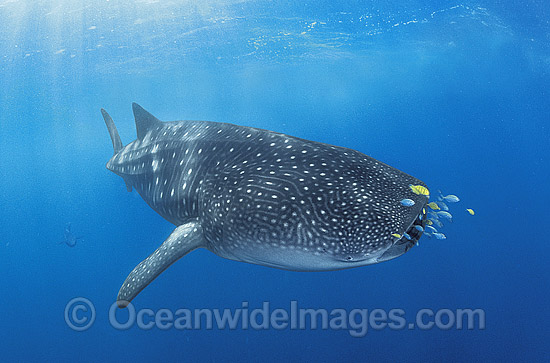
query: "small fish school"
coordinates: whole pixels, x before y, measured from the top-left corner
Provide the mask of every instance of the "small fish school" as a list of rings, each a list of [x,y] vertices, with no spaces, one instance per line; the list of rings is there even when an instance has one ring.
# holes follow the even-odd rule
[[[453,217],[449,210],[447,203],[456,203],[460,202],[460,198],[458,196],[451,194],[445,196],[439,191],[438,200],[427,203],[429,210],[427,213],[426,228],[419,226],[414,226],[418,231],[422,232],[429,237],[433,237],[439,240],[446,239],[446,235],[438,230],[434,225],[438,228],[443,228],[443,220],[451,222]],[[428,189],[421,185],[410,185],[409,187],[414,194],[430,197],[430,193]],[[400,204],[406,207],[412,207],[415,203],[412,199],[406,198],[400,201]],[[393,237],[400,239],[403,237],[409,237],[406,233],[402,235],[398,233],[392,233]],[[473,209],[467,207],[466,211],[472,216],[476,214]]]

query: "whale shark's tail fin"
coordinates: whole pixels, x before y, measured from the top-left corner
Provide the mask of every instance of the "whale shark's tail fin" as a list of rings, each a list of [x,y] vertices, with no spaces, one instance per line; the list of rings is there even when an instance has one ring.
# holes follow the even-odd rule
[[[114,154],[115,154],[120,151],[123,147],[123,145],[114,122],[108,113],[103,109],[101,109],[101,112],[111,138],[114,150]]]
[[[123,145],[116,127],[110,115],[102,108],[101,111],[103,117],[112,141],[114,152],[113,156],[118,153],[123,147]],[[125,180],[126,185],[128,192],[132,192],[132,186]]]

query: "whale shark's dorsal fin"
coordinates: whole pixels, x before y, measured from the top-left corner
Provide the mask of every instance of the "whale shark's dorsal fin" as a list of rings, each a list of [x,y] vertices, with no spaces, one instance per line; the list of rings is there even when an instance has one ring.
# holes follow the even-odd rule
[[[132,103],[132,107],[135,119],[137,135],[138,139],[142,139],[148,131],[156,127],[161,125],[162,121],[161,121],[154,116],[136,103]]]

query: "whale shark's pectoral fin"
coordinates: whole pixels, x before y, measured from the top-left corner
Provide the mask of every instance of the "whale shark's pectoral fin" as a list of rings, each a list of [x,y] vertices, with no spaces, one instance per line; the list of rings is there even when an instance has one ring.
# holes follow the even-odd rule
[[[146,259],[136,266],[126,279],[119,292],[117,298],[117,303],[118,307],[123,308],[127,306],[131,300],[137,296],[141,291],[173,263],[191,251],[203,245],[203,237],[201,224],[197,222],[189,222],[176,228],[160,247]]]

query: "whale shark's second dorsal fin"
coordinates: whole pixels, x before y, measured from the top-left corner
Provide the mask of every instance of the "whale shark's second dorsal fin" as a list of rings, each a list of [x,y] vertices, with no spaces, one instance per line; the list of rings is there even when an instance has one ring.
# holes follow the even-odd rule
[[[162,122],[150,113],[144,109],[136,103],[132,103],[132,107],[135,119],[137,135],[138,139],[142,139],[146,135],[148,131],[156,127],[161,126]]]

